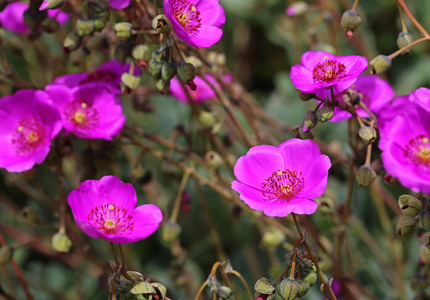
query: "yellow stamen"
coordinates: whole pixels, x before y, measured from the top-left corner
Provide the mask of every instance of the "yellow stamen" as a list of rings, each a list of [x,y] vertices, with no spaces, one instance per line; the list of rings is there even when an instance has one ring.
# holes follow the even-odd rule
[[[34,133],[30,133],[28,136],[28,138],[30,141],[34,139],[35,138],[35,134]]]
[[[196,11],[196,7],[194,6],[192,6],[191,9],[193,12]]]
[[[115,206],[114,208],[114,205],[110,204],[112,205],[109,205],[109,210],[112,210],[110,211],[114,210]]]
[[[280,170],[278,170],[277,174],[280,175],[282,175],[282,171]]]
[[[87,104],[85,103],[81,103],[81,107],[83,108],[87,108]]]
[[[79,124],[81,124],[85,122],[86,116],[84,113],[80,112],[76,112],[74,116],[73,117],[74,121]]]
[[[423,138],[422,141],[425,145],[426,144],[429,142],[429,139],[427,138]]]
[[[108,228],[113,228],[114,226],[114,222],[111,220],[106,220],[105,223],[105,227]]]
[[[18,132],[22,132],[23,131],[23,127],[21,126],[20,126],[17,128]]]

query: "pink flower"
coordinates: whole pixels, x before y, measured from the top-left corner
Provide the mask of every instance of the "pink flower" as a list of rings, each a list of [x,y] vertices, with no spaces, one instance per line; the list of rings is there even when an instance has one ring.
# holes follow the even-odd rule
[[[265,145],[256,146],[250,149],[246,155],[239,158],[234,168],[237,180],[232,182],[232,189],[240,193],[240,199],[253,209],[263,211],[266,215],[282,217],[291,213],[304,214],[311,214],[316,211],[318,204],[312,200],[321,196],[324,192],[327,185],[328,171],[331,166],[330,160],[326,155],[322,155],[317,144],[310,140],[290,139],[277,147]]]
[[[27,26],[24,21],[24,12],[29,8],[29,4],[23,2],[17,1],[8,3],[6,7],[0,14],[0,23],[3,28],[14,33],[24,35],[30,33],[30,30]],[[61,11],[60,9],[53,9],[48,11],[48,17],[56,18],[61,26],[68,22],[70,15]]]
[[[99,139],[112,140],[112,137],[118,135],[124,126],[126,119],[122,112],[122,106],[120,100],[107,89],[105,85],[100,83],[96,84],[88,84],[70,88],[64,85],[58,84],[51,84],[46,87],[46,91],[51,96],[53,103],[59,111],[66,133],[73,132],[77,137],[88,139]]]
[[[400,96],[396,97],[391,101],[384,106],[380,111],[377,118],[378,122],[378,126],[381,131],[383,131],[384,127],[388,125],[395,117],[403,113],[412,108],[417,108],[417,105],[416,105],[410,101],[410,95]]]
[[[209,99],[216,97],[215,91],[199,76],[195,76],[194,82],[197,87],[195,91],[193,91],[185,84],[186,88],[190,94],[193,99],[195,103],[200,103]],[[178,78],[174,77],[170,83],[170,88],[169,92],[177,99],[180,101],[188,104],[188,98]],[[205,78],[213,85],[219,87],[219,86],[214,77],[206,73]]]
[[[78,189],[73,190],[69,193],[68,202],[71,208],[76,224],[84,233],[93,238],[99,238],[106,239],[112,242],[121,244],[136,242],[151,235],[158,228],[159,224],[162,220],[162,214],[160,210],[157,206],[150,204],[143,205],[136,207],[137,203],[137,199],[135,191],[131,184],[124,183],[114,176],[105,176],[98,180],[87,180],[81,183]]]
[[[365,75],[357,78],[357,81],[350,87],[362,95],[361,100],[371,112],[378,114],[382,107],[390,101],[394,97],[394,92],[390,85],[385,81],[374,75]],[[348,112],[335,107],[333,118],[329,121],[338,122],[346,120],[353,116]],[[356,105],[356,111],[359,117],[364,118],[368,118],[369,116],[365,110],[358,105]],[[331,94],[330,90],[321,90],[317,92],[317,96],[324,99],[327,97],[331,98]],[[335,98],[339,103],[344,104],[343,97],[343,92],[335,94]]]
[[[294,65],[291,70],[290,74],[292,81],[296,88],[306,93],[313,93],[319,90],[326,89],[333,86],[336,92],[341,92],[348,88],[356,81],[358,76],[367,69],[367,61],[365,57],[357,56],[356,55],[339,57],[323,51],[307,51],[301,58],[301,65]]]
[[[209,47],[220,40],[223,34],[221,28],[225,22],[225,16],[224,11],[218,0],[163,0],[163,5],[164,13],[171,22],[175,33],[185,42],[196,47]]]
[[[121,95],[121,75],[124,73],[128,73],[130,68],[130,64],[128,63],[122,64],[115,60],[113,60],[106,63],[90,73],[86,72],[70,74],[64,75],[56,78],[53,83],[63,84],[69,87],[75,87],[79,85],[90,83],[104,83],[108,87],[110,91],[116,95]],[[141,71],[137,68],[134,68],[134,76],[139,76]]]
[[[423,87],[411,92],[410,98],[409,98],[411,102],[419,106],[423,109],[430,113],[430,89]]]
[[[0,167],[6,169],[10,172],[21,172],[31,169],[36,163],[41,164],[49,153],[51,141],[60,131],[62,127],[60,117],[56,109],[52,104],[48,95],[44,91],[28,90],[20,90],[12,96],[5,96],[0,99],[0,117],[2,121],[0,123]]]
[[[129,6],[130,2],[130,0],[109,0],[109,6],[115,9],[119,9],[117,10],[123,9]]]

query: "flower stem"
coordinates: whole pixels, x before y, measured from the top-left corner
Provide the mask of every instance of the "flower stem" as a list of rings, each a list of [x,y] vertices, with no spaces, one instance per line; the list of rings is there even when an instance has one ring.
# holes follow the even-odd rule
[[[425,36],[427,37],[424,37],[415,41],[408,45],[400,49],[388,56],[389,59],[392,60],[409,48],[420,43],[424,41],[426,41],[430,40],[430,36]]]
[[[352,12],[355,12],[358,4],[359,0],[355,0],[353,5],[351,9]]]
[[[398,4],[399,15],[402,28],[402,32],[406,33],[407,31],[408,33],[406,25],[404,21],[403,14],[403,12],[399,3],[398,1],[397,5]]]
[[[116,264],[119,265],[119,261],[116,254],[114,247],[114,244],[113,243],[109,241],[110,247],[114,257]]]
[[[194,299],[194,300],[198,300],[205,287],[207,286],[207,279],[201,286],[199,290]]]
[[[416,19],[409,10],[404,1],[405,0],[397,0],[398,4],[401,6],[404,11],[408,16],[413,23],[417,28],[424,36],[428,37],[430,36],[429,34]]]
[[[188,169],[186,169],[181,181],[175,201],[171,216],[169,221],[173,223],[175,223],[177,220],[179,212],[180,207],[180,203],[189,177],[191,175],[191,171]]]
[[[248,285],[242,275],[238,272],[234,270],[232,270],[228,273],[231,274],[232,274],[236,276],[241,280],[244,285],[251,300],[255,299],[254,298],[250,289]]]
[[[317,260],[314,256],[306,240],[303,241],[303,246],[304,246],[310,258],[314,264],[317,270],[317,274],[320,279],[323,283],[325,289],[331,298],[331,300],[337,300],[337,298],[333,292],[330,285],[327,284],[327,280],[325,276],[322,272],[320,268]],[[303,234],[301,230],[296,216],[295,213],[292,213],[294,223],[301,239],[303,240]]]

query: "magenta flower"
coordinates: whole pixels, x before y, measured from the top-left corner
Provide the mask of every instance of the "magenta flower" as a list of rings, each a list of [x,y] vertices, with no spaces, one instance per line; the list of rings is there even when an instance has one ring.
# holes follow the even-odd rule
[[[122,106],[120,100],[107,89],[105,85],[100,83],[96,84],[88,84],[70,88],[64,85],[58,84],[51,84],[46,87],[46,92],[50,95],[54,105],[56,106],[60,113],[63,124],[67,134],[71,132],[80,138],[89,139],[99,139],[112,140],[112,137],[118,135],[124,126],[126,119],[122,112]]]
[[[129,6],[130,2],[130,0],[109,0],[109,6],[115,9],[119,9],[117,10],[123,9]]]
[[[137,203],[137,199],[135,191],[131,184],[124,183],[114,176],[105,176],[98,180],[87,180],[81,183],[78,189],[73,190],[69,193],[68,202],[71,208],[76,224],[84,233],[93,238],[99,238],[106,239],[112,242],[121,244],[136,242],[151,235],[158,227],[163,218],[160,209],[156,206],[152,204],[147,204],[136,207]]]
[[[195,103],[200,103],[209,99],[216,97],[215,91],[199,76],[195,76],[194,82],[197,87],[195,91],[191,90],[186,84],[185,86]],[[180,101],[188,104],[188,98],[178,78],[174,77],[170,83],[170,88],[169,92],[177,99]],[[213,85],[219,87],[219,86],[214,77],[206,73],[205,78]]]
[[[416,192],[420,191],[426,193],[430,193],[430,114],[425,110],[418,106],[412,107],[396,117],[390,122],[381,127],[380,132],[381,137],[379,146],[382,151],[382,158],[385,169],[391,176],[397,177],[402,185]]]
[[[365,75],[357,78],[357,81],[350,87],[362,95],[361,100],[371,112],[378,114],[382,107],[392,99],[394,95],[394,91],[387,82],[374,75]],[[338,122],[346,120],[353,116],[348,112],[335,107],[333,118],[329,121]],[[364,118],[368,118],[369,116],[367,112],[360,106],[356,105],[356,111],[359,117]],[[317,96],[324,99],[327,97],[331,98],[331,91],[326,89],[327,90],[321,90],[317,92]],[[335,98],[339,103],[344,104],[343,97],[343,92],[335,94]]]
[[[0,23],[3,28],[14,33],[24,35],[30,33],[30,30],[27,26],[24,21],[24,13],[29,7],[30,4],[18,1],[14,1],[7,4],[5,9],[0,13]],[[56,18],[61,26],[68,22],[70,15],[61,11],[60,9],[53,9],[48,11],[48,17]]]
[[[417,108],[417,105],[416,105],[410,101],[410,95],[400,96],[396,97],[391,101],[384,106],[380,111],[377,118],[378,122],[378,126],[381,131],[383,131],[384,127],[388,125],[397,116],[403,113],[412,108]]]
[[[221,28],[225,22],[225,16],[224,11],[218,0],[207,0],[203,1],[199,0],[163,0],[164,15],[171,21],[174,32],[185,42],[196,47],[209,47],[220,40],[223,34]]]
[[[4,168],[10,172],[21,172],[31,169],[36,163],[41,164],[49,153],[51,141],[60,131],[62,127],[60,117],[56,109],[52,104],[48,95],[44,91],[28,90],[20,90],[12,96],[7,96],[0,98],[0,117],[2,121],[0,123],[0,168]]]
[[[430,89],[423,87],[411,92],[410,98],[409,98],[411,102],[419,106],[423,109],[430,113]]]
[[[296,88],[306,93],[313,93],[319,90],[325,89],[333,86],[336,92],[341,92],[350,87],[357,79],[360,74],[366,70],[367,66],[367,61],[365,57],[357,56],[356,55],[339,57],[323,51],[307,51],[301,58],[302,65],[294,65],[291,70],[290,74],[292,81]]]
[[[92,72],[90,73],[86,72],[70,74],[65,75],[55,78],[54,83],[62,84],[71,87],[75,87],[79,85],[90,83],[104,83],[109,90],[116,95],[121,95],[121,75],[124,73],[128,73],[130,68],[130,64],[128,63],[122,64],[116,60],[112,60],[104,64]],[[139,76],[141,71],[137,68],[134,68],[134,76]]]
[[[331,166],[330,160],[326,155],[322,155],[317,144],[310,140],[290,139],[277,147],[265,145],[256,146],[250,149],[246,155],[239,158],[234,168],[237,180],[232,182],[232,189],[240,193],[240,199],[253,209],[263,211],[266,215],[282,217],[291,213],[304,214],[311,214],[316,211],[318,204],[312,200],[321,196],[324,192],[327,185],[328,171]]]

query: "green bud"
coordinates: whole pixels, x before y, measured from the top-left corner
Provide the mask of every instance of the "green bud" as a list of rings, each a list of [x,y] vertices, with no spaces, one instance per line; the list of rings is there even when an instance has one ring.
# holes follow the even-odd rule
[[[59,28],[60,26],[58,22],[55,18],[50,18],[48,17],[42,21],[41,26],[42,30],[48,33],[52,33],[56,32]]]
[[[369,65],[371,68],[370,73],[373,74],[379,74],[384,72],[391,68],[391,63],[392,65],[391,59],[387,56],[381,55],[379,55],[370,61]]]
[[[143,276],[140,272],[134,271],[127,271],[128,276],[135,281],[139,282],[143,282],[144,281],[144,277]],[[121,274],[120,280],[126,280],[126,278],[122,275]]]
[[[430,230],[430,212],[426,211],[421,211],[419,219],[421,225],[428,233]]]
[[[299,90],[297,90],[298,95],[301,100],[303,101],[307,101],[313,99],[315,97],[315,93],[305,93]]]
[[[13,256],[13,248],[7,245],[0,247],[0,266],[9,263]]]
[[[366,126],[362,126],[358,131],[358,133],[363,143],[367,145],[374,142],[377,137],[377,133],[375,129],[372,127]]]
[[[30,30],[35,31],[39,28],[42,22],[47,16],[47,12],[45,11],[38,11],[34,13],[32,13],[30,9],[27,9],[24,13],[24,22],[28,27]]]
[[[300,125],[296,130],[299,137],[303,140],[309,139],[312,140],[314,139],[314,135],[312,134],[311,130],[307,129],[309,130],[305,131],[303,125]]]
[[[310,129],[316,126],[318,122],[318,119],[316,113],[313,111],[307,111],[304,118],[304,126],[305,126]]]
[[[132,53],[132,57],[137,60],[149,61],[151,57],[151,51],[149,46],[145,45],[141,44],[143,45],[138,45],[133,48]]]
[[[424,243],[426,247],[430,250],[430,232],[428,232],[424,234]]]
[[[121,41],[124,41],[130,38],[132,30],[132,24],[127,22],[121,22],[114,25],[114,29],[117,39]]]
[[[92,1],[89,4],[89,10],[88,14],[90,18],[101,17],[105,17],[108,21],[110,17],[109,4],[105,2],[101,1],[96,1],[98,2]]]
[[[223,160],[219,153],[218,153],[214,151],[210,151],[205,154],[205,160],[210,168],[215,169],[217,169],[223,165]]]
[[[189,63],[193,65],[197,68],[201,67],[202,65],[202,64],[201,60],[194,56],[189,56],[185,58],[185,62]]]
[[[196,71],[195,66],[189,63],[180,63],[177,69],[178,76],[182,83],[184,83],[184,84],[191,80],[193,80],[196,76]]]
[[[296,298],[298,294],[299,290],[299,284],[296,280],[292,279],[285,278],[277,282],[277,291],[280,296],[285,300],[292,300]]]
[[[52,248],[56,251],[59,252],[65,253],[69,252],[70,249],[72,245],[72,241],[70,239],[66,234],[58,232],[52,236],[51,243]]]
[[[266,278],[262,277],[256,283],[254,287],[255,291],[255,297],[259,297],[261,295],[269,295],[266,300],[273,299],[275,295],[275,288],[273,284]]]
[[[56,9],[62,6],[63,2],[63,0],[47,0],[48,8],[51,9]]]
[[[162,79],[157,79],[155,83],[155,87],[158,88],[156,89],[165,94],[167,94],[169,91],[170,85],[170,81],[166,81]]]
[[[25,219],[30,223],[34,223],[39,220],[39,218],[37,212],[33,209],[29,207],[25,207],[22,211],[22,214]]]
[[[170,21],[164,14],[160,14],[153,19],[152,26],[154,30],[158,33],[166,33],[170,31],[172,27],[172,25]]]
[[[101,51],[109,47],[109,43],[107,38],[105,35],[101,34],[95,34],[89,38],[86,43],[85,46],[88,50],[99,51]]]
[[[181,232],[181,228],[179,224],[168,221],[162,225],[162,231],[161,233],[163,242],[166,242],[164,243],[169,244],[176,240],[179,236]]]
[[[306,295],[309,290],[311,286],[309,282],[304,280],[300,280],[298,281],[299,285],[299,291],[297,297],[300,298],[301,298]],[[316,274],[315,275],[316,277]]]
[[[93,20],[87,19],[79,19],[76,24],[77,31],[80,36],[89,35],[95,30],[95,25]]]
[[[408,32],[400,32],[397,39],[397,45],[399,48],[400,49],[407,46],[413,42],[413,36]],[[412,49],[413,48],[407,48],[406,50],[402,52],[402,55],[409,54]]]
[[[321,197],[315,200],[319,203],[319,205],[318,209],[322,214],[326,214],[333,213],[335,210],[335,206],[333,200],[329,197]]]
[[[317,111],[316,114],[320,122],[325,122],[329,120],[333,117],[334,111],[334,106],[330,103],[324,103],[324,105],[320,106]]]
[[[170,81],[176,74],[176,68],[175,64],[168,62],[163,62],[162,64],[161,77],[163,80]]]
[[[417,222],[418,221],[414,218],[408,216],[404,216],[398,220],[396,227],[396,232],[398,236],[406,236],[412,234],[412,233],[414,230],[415,225]]]
[[[348,10],[344,12],[341,19],[341,26],[343,30],[348,31],[354,32],[358,27],[361,23],[361,16],[356,12],[350,11],[352,10]]]
[[[277,228],[273,227],[271,227],[263,233],[262,242],[266,247],[273,248],[275,248],[279,246],[285,239],[285,235],[282,231]]]
[[[307,274],[303,280],[307,281],[310,285],[311,286],[312,286],[316,283],[317,279],[317,275],[316,273],[312,271]]]
[[[96,17],[92,19],[94,22],[94,30],[98,32],[102,31],[105,27],[108,21],[109,20],[104,17],[103,16],[101,17]]]
[[[427,245],[422,244],[420,247],[420,257],[421,261],[422,261],[426,264],[428,264],[430,261],[430,250],[425,246]]]
[[[369,166],[364,165],[360,166],[357,172],[356,177],[359,187],[366,187],[371,184],[376,177],[376,172]]]
[[[159,296],[161,296],[161,300],[164,300],[167,294],[167,290],[165,286],[160,283],[155,282],[150,285],[153,286]]]
[[[399,197],[398,202],[399,206],[404,214],[411,217],[415,217],[415,216],[419,215],[422,209],[422,202],[414,197],[406,194]]]
[[[220,286],[219,288],[215,290],[216,294],[222,299],[230,299],[232,297],[233,293],[231,289],[229,287],[225,286]]]
[[[126,44],[121,44],[117,45],[114,51],[114,55],[115,59],[122,63],[122,64],[125,63],[125,62],[130,55],[130,47]]]
[[[202,111],[201,111],[199,115],[199,122],[204,129],[211,129],[214,125],[216,121],[216,119],[213,113],[212,112]]]
[[[162,70],[163,63],[158,61],[154,59],[151,59],[149,63],[149,71],[151,75],[154,79],[159,79],[161,78]]]
[[[136,89],[139,85],[140,81],[140,77],[132,75],[133,74],[127,73],[123,73],[121,76],[121,81],[124,85],[132,90]]]
[[[142,282],[140,282],[137,284],[131,289],[131,293],[136,295],[137,294],[155,294],[157,293],[153,286],[148,282],[144,281]]]
[[[77,49],[81,46],[82,40],[82,39],[77,32],[70,32],[66,37],[63,43],[63,48],[66,53],[70,53],[72,51]]]

